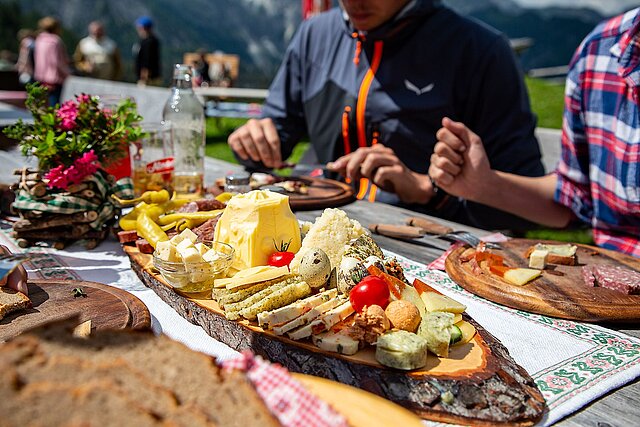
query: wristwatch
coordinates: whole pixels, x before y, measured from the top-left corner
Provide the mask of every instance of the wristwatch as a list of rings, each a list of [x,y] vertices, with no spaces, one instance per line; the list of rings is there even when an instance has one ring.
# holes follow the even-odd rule
[[[445,191],[438,187],[434,179],[428,174],[427,175],[431,183],[434,194],[432,198],[429,200],[425,206],[427,209],[436,210],[443,206],[444,202],[450,197]]]

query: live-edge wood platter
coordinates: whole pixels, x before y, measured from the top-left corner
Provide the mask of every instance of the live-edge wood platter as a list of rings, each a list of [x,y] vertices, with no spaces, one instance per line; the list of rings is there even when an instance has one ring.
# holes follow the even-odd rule
[[[620,266],[640,271],[640,260],[620,253],[588,245],[576,244],[578,264],[574,266],[560,265],[552,265],[545,269],[540,277],[523,286],[512,285],[494,274],[487,272],[476,274],[468,262],[462,262],[460,257],[465,248],[457,248],[447,258],[445,265],[446,271],[453,280],[468,291],[494,302],[524,311],[560,318],[589,322],[637,322],[640,318],[640,295],[627,295],[607,288],[586,286],[582,276],[582,265],[603,265]],[[537,243],[559,244],[563,242],[525,239],[511,239],[500,244],[503,249],[490,251],[503,257],[505,264],[514,267],[528,267],[528,261],[525,255],[528,248]]]
[[[471,318],[465,316],[476,328],[478,332],[471,342],[454,348],[447,359],[441,359],[429,354],[429,363],[425,369],[407,372],[383,367],[375,361],[373,348],[362,350],[352,357],[323,351],[308,342],[293,341],[264,330],[252,322],[227,320],[216,302],[203,295],[193,296],[182,295],[171,287],[153,267],[151,255],[140,254],[134,246],[123,246],[130,259],[132,268],[143,282],[188,321],[200,326],[211,336],[237,350],[248,349],[286,367],[291,371],[322,377],[360,388],[381,396],[401,405],[423,418],[436,421],[492,426],[503,424],[527,426],[533,424],[541,418],[545,410],[545,401],[532,379],[523,368],[515,363],[504,346]],[[451,403],[443,402],[442,395],[449,391],[455,396]]]
[[[135,296],[121,289],[94,282],[70,280],[30,280],[28,284],[29,296],[32,302],[32,308],[11,313],[0,321],[0,342],[7,340],[27,330],[52,321],[77,315],[80,322],[91,320],[92,329],[145,329],[151,327],[151,316],[146,306]],[[81,288],[85,296],[73,297],[75,288]]]

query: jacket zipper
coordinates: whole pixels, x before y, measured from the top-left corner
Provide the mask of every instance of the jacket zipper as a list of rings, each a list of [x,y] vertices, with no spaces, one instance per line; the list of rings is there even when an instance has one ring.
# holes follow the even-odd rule
[[[380,64],[383,50],[383,41],[374,41],[374,52],[371,64],[360,86],[356,106],[356,118],[358,143],[359,147],[365,147],[368,145],[366,140],[365,117],[367,97],[373,80]],[[361,177],[359,191],[356,197],[360,200],[366,196],[369,185],[369,180]],[[372,184],[368,200],[375,201],[375,195],[378,187]],[[358,50],[358,44],[355,49]]]

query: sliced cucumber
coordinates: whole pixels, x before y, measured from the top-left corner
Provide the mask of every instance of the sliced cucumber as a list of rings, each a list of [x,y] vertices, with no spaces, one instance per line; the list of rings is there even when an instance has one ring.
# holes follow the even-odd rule
[[[451,330],[450,346],[458,342],[462,339],[462,333],[461,329],[457,326],[456,325],[452,325],[450,330]]]

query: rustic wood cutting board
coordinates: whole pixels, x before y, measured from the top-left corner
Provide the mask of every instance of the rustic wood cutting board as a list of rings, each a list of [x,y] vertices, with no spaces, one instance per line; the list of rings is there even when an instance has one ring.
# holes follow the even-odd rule
[[[437,421],[481,425],[532,425],[542,416],[545,406],[543,397],[526,371],[515,363],[504,346],[494,337],[465,314],[465,319],[473,324],[478,332],[469,343],[453,347],[448,358],[439,358],[430,354],[426,368],[408,372],[387,368],[377,363],[374,349],[370,347],[350,356],[323,351],[308,341],[294,341],[262,329],[252,322],[227,320],[217,303],[205,295],[182,296],[172,288],[153,267],[152,256],[140,253],[134,246],[123,246],[130,259],[132,267],[141,280],[181,315],[191,322],[200,326],[211,336],[237,350],[249,349],[287,367],[291,371],[323,377],[363,389],[398,403],[423,418]],[[441,395],[449,389],[457,396],[451,404],[442,404]]]
[[[149,328],[151,323],[150,313],[147,308],[137,297],[123,290],[94,282],[81,281],[51,280],[36,280],[28,282],[29,294],[33,307],[29,309],[11,313],[0,321],[0,342],[5,341],[27,330],[52,320],[68,317],[74,314],[78,314],[81,322],[91,319],[92,329],[116,329],[131,328],[140,329]],[[73,292],[74,288],[82,288],[87,297],[74,297]]]
[[[332,207],[336,207],[344,205],[354,201],[354,191],[352,187],[345,183],[329,179],[319,178],[304,177],[304,179],[309,181],[308,194],[302,194],[288,193],[290,206],[293,211],[322,209]]]
[[[582,265],[619,265],[640,271],[640,260],[623,254],[587,245],[577,244],[578,266],[551,265],[550,270],[544,270],[542,276],[523,286],[512,285],[496,275],[489,273],[475,274],[469,262],[461,262],[460,257],[465,248],[458,248],[449,255],[445,264],[446,271],[453,280],[468,291],[494,302],[525,311],[567,319],[591,322],[607,321],[630,322],[640,320],[640,295],[627,295],[610,289],[585,285],[582,275]],[[537,243],[562,244],[561,242],[521,239],[512,239],[500,244],[503,249],[490,251],[504,257],[505,264],[512,267],[528,267],[528,259],[524,256],[528,248]],[[563,275],[552,274],[559,272]]]

